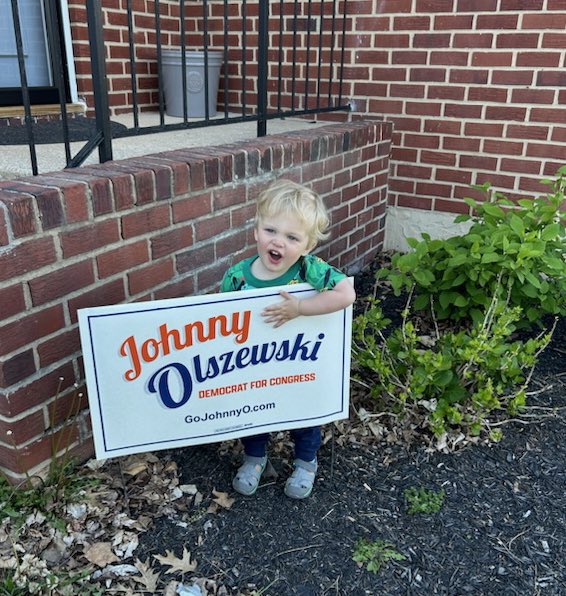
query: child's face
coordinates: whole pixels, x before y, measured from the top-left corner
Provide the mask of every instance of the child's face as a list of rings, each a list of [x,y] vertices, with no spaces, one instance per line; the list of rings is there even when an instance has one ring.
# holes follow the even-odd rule
[[[294,214],[279,214],[260,220],[254,232],[259,258],[258,277],[266,279],[276,278],[285,273],[301,256],[306,254],[313,248],[310,241],[308,231],[304,224]]]

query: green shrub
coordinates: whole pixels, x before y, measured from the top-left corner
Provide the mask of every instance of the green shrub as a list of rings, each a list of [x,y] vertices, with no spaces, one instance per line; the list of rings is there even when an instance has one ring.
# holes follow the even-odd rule
[[[473,211],[473,216],[463,215],[456,218],[455,222],[472,221],[471,227],[467,233],[444,240],[433,239],[427,234],[422,234],[422,240],[408,239],[412,252],[394,255],[391,269],[378,272],[378,276],[388,278],[396,294],[414,288],[416,298],[414,304],[416,310],[434,309],[436,318],[456,320],[471,319],[477,323],[481,321],[494,296],[513,307],[521,307],[522,317],[514,322],[519,327],[528,326],[545,314],[566,314],[566,237],[564,204],[566,187],[566,165],[558,171],[556,181],[543,181],[552,188],[552,193],[544,197],[518,200],[517,205],[498,193],[492,193],[490,200],[483,202],[464,199]],[[491,188],[487,184],[481,187],[489,197]]]
[[[493,299],[480,322],[474,322],[469,328],[439,331],[437,326],[432,334],[420,334],[416,325],[409,317],[409,308],[404,309],[402,323],[385,338],[384,331],[387,323],[377,301],[371,299],[365,313],[355,318],[353,328],[354,377],[358,376],[377,401],[376,408],[408,421],[413,429],[432,433],[437,438],[453,431],[476,435],[489,428],[488,415],[494,411],[506,409],[509,413],[516,413],[525,403],[525,389],[539,354],[550,341],[552,331],[527,340],[509,340],[510,335],[521,315],[520,307],[507,308],[505,304]]]

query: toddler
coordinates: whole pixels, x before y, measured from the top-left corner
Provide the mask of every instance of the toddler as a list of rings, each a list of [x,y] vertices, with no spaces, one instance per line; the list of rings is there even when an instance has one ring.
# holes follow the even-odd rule
[[[226,292],[307,282],[319,292],[315,295],[301,300],[282,290],[282,301],[265,308],[262,314],[266,322],[278,327],[299,316],[310,316],[334,312],[345,308],[353,303],[356,296],[353,286],[344,274],[321,259],[310,254],[318,242],[326,238],[329,218],[321,198],[313,191],[299,184],[286,180],[280,180],[275,182],[259,195],[254,226],[254,235],[257,245],[257,255],[242,261],[229,268],[222,280],[221,291]],[[317,427],[292,430],[291,435],[294,442],[294,471],[285,484],[285,493],[289,498],[302,499],[311,495],[317,469],[317,452],[321,443],[321,428]],[[243,438],[244,461],[233,480],[233,489],[244,495],[254,495],[267,464],[266,449],[270,434],[262,434]]]

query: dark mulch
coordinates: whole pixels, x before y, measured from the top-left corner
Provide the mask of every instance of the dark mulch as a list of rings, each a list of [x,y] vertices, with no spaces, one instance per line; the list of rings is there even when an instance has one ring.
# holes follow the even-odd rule
[[[566,444],[564,440],[566,403],[566,323],[563,318],[557,328],[552,345],[543,353],[531,388],[538,393],[530,398],[532,420],[505,424],[503,441],[489,445],[470,445],[455,453],[426,452],[423,448],[406,448],[377,441],[372,442],[344,438],[336,445],[333,462],[330,440],[320,451],[320,471],[314,493],[304,503],[286,499],[283,489],[290,452],[287,444],[280,439],[274,447],[273,463],[281,475],[264,483],[253,498],[240,497],[231,490],[230,482],[239,460],[232,450],[214,445],[177,450],[168,454],[179,465],[182,483],[195,484],[206,499],[196,508],[190,508],[182,517],[158,519],[154,528],[140,537],[139,559],[170,549],[179,556],[186,545],[198,562],[198,576],[211,578],[231,594],[258,594],[282,596],[433,594],[458,595],[566,595]],[[362,537],[389,542],[406,559],[388,562],[376,575],[352,561],[353,545]],[[408,514],[403,490],[415,486],[445,491],[445,503],[437,514]],[[212,513],[207,510],[213,488],[237,497],[231,508]],[[372,285],[367,271],[364,279],[356,280],[359,293]]]

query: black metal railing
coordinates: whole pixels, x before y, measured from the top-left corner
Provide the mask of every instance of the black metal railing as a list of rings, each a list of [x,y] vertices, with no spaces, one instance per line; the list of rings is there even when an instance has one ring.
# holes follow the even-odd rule
[[[194,9],[195,1],[178,0],[179,14],[178,38],[181,55],[180,75],[182,82],[182,121],[166,122],[166,100],[163,79],[163,37],[161,5],[166,1],[154,1],[156,90],[159,125],[140,126],[139,112],[148,105],[140,105],[140,97],[135,17],[131,0],[127,0],[128,69],[133,126],[120,132],[118,136],[131,136],[256,120],[258,137],[267,134],[267,121],[277,118],[310,115],[349,109],[348,101],[343,97],[345,44],[348,0],[296,0],[292,3],[281,0],[241,0],[235,3],[224,0],[200,0],[199,33],[204,62],[204,118],[189,118],[187,101],[187,57],[186,2]],[[48,41],[50,46],[53,81],[58,93],[67,168],[79,166],[97,148],[100,162],[112,160],[112,140],[103,13],[100,0],[86,0],[88,29],[96,132],[75,155],[71,155],[66,106],[68,88],[64,76],[65,57],[62,48],[60,17],[54,0],[44,0]],[[17,0],[11,0],[24,115],[33,174],[38,173],[30,92],[26,70],[23,38]],[[223,111],[219,114],[209,114],[209,58],[213,48],[222,52],[224,69],[219,86]],[[211,6],[223,5],[221,21],[215,11],[214,28],[209,23]],[[258,23],[254,31],[249,30],[251,6]],[[239,47],[233,47],[234,34],[239,36]]]

